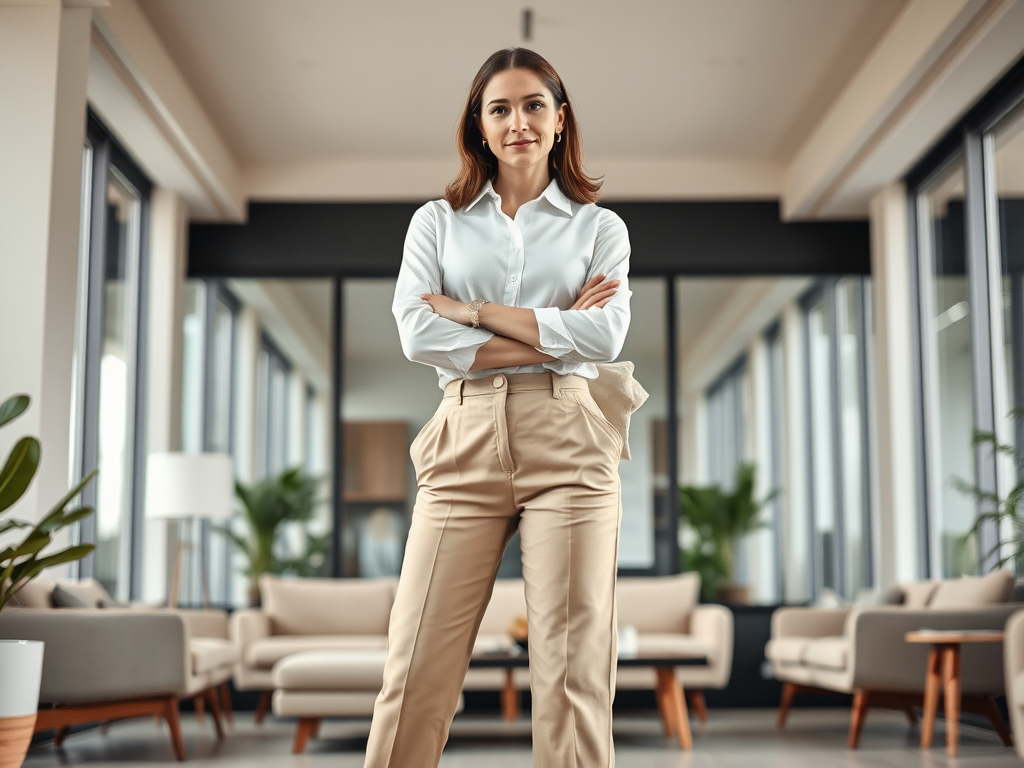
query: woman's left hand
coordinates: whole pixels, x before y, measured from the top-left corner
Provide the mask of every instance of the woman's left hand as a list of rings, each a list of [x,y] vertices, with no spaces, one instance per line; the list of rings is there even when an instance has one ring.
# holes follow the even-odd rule
[[[421,295],[421,298],[429,304],[435,313],[445,318],[464,325],[471,325],[471,320],[468,313],[468,305],[450,298],[442,294],[428,294]]]

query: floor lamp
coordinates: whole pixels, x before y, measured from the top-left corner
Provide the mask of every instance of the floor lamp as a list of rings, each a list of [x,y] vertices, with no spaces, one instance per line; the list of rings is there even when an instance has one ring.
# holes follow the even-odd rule
[[[225,454],[210,453],[196,454],[172,453],[155,453],[148,456],[147,465],[145,514],[147,519],[189,521],[189,538],[195,520],[229,520],[234,510],[234,472],[232,456]],[[177,551],[175,565],[167,604],[173,608],[178,606],[183,555],[186,547],[192,547],[192,542],[180,541]],[[200,563],[204,608],[209,606],[205,553],[200,546]]]

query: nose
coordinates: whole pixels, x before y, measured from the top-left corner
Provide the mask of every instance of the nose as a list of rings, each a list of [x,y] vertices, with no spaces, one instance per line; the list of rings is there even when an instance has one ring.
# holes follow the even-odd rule
[[[519,110],[514,111],[514,118],[512,122],[512,129],[522,133],[528,130],[528,120],[525,111]]]

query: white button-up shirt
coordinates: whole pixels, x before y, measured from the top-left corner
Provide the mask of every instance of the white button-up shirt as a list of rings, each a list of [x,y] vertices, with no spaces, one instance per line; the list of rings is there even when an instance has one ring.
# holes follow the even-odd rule
[[[597,378],[595,363],[614,361],[621,349],[630,322],[628,272],[630,250],[626,226],[615,213],[592,204],[579,204],[568,199],[553,179],[539,197],[520,206],[513,220],[501,211],[500,199],[489,180],[466,207],[454,211],[444,199],[428,202],[415,212],[408,231],[393,306],[404,353],[410,360],[437,368],[440,387],[457,378],[481,378],[498,373],[552,372]],[[479,348],[495,335],[482,327],[477,329],[438,316],[421,297],[424,293],[439,293],[464,303],[481,298],[500,305],[533,308],[539,327],[540,351],[557,359],[545,363],[469,371]],[[620,280],[618,290],[604,307],[585,310],[571,310],[584,284],[599,273],[607,280]]]

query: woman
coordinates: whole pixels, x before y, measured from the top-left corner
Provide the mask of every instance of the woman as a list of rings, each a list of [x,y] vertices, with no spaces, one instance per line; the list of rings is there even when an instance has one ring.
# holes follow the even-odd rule
[[[613,765],[611,713],[616,667],[615,585],[620,514],[618,463],[622,440],[590,395],[587,381],[597,377],[596,364],[617,357],[629,325],[628,242],[625,226],[615,214],[595,205],[599,185],[582,174],[579,130],[562,81],[547,61],[528,49],[506,49],[491,55],[473,81],[457,137],[462,169],[444,197],[417,209],[410,226],[393,305],[406,357],[436,368],[445,398],[412,443],[411,452],[419,487],[391,621],[383,688],[376,702],[366,757],[366,768],[437,766],[455,711],[478,629],[507,542],[519,529],[528,613],[534,764],[538,768],[605,768]]]

